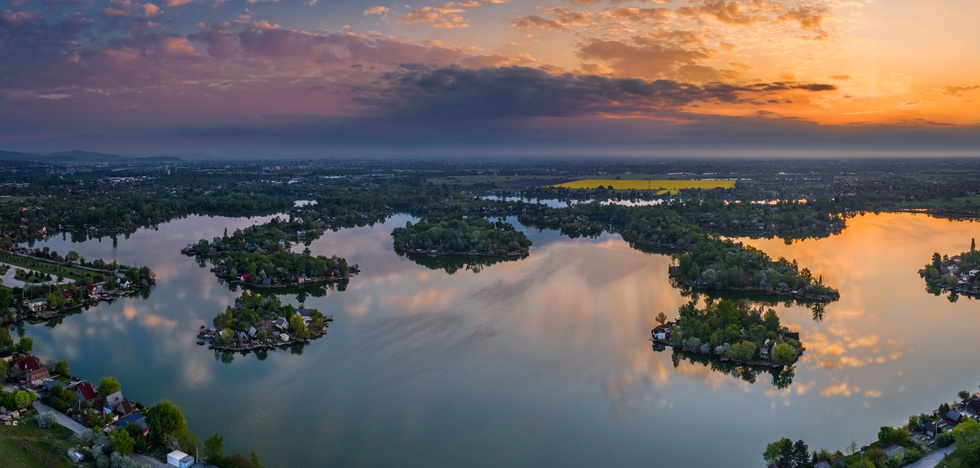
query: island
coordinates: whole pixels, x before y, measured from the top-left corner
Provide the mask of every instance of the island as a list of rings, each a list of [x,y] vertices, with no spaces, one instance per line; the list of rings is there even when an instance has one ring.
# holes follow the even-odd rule
[[[925,279],[930,289],[935,290],[936,295],[941,290],[948,291],[952,297],[961,294],[971,297],[980,296],[980,252],[976,251],[975,239],[971,239],[971,245],[970,250],[954,256],[941,255],[937,252],[933,254],[932,261],[923,268],[919,270],[919,274]]]
[[[334,256],[312,255],[308,247],[300,254],[289,250],[292,244],[307,237],[314,238],[322,234],[322,228],[308,231],[301,228],[308,225],[300,219],[285,221],[274,218],[268,223],[237,230],[231,235],[225,234],[210,241],[204,239],[181,250],[183,254],[195,257],[202,261],[210,261],[216,276],[230,283],[251,287],[272,288],[300,287],[345,281],[358,271],[357,265],[349,266],[345,258]]]
[[[679,319],[675,322],[666,322],[666,314],[661,312],[656,319],[659,325],[650,332],[655,345],[670,346],[683,352],[699,354],[720,360],[748,366],[767,367],[785,367],[795,363],[804,350],[799,340],[799,332],[791,332],[780,324],[779,317],[773,309],[752,308],[747,301],[722,300],[717,302],[708,299],[704,307],[699,309],[693,300],[679,308]]]
[[[237,351],[260,350],[308,342],[326,335],[329,322],[333,321],[332,315],[324,315],[315,309],[297,308],[287,304],[283,305],[276,295],[263,295],[246,291],[235,302],[234,306],[230,306],[213,320],[213,328],[202,326],[198,334],[198,344],[210,343],[208,348],[223,351]]]
[[[721,291],[760,292],[769,295],[791,296],[795,299],[818,302],[831,302],[839,299],[840,295],[836,289],[823,284],[822,276],[815,278],[807,268],[800,269],[795,260],[791,262],[783,258],[774,261],[761,250],[730,240],[711,236],[699,238],[688,250],[674,256],[677,263],[669,268],[669,277],[681,286],[695,289]]]
[[[524,233],[516,230],[512,224],[504,221],[493,222],[479,217],[443,217],[441,218],[424,218],[417,223],[407,222],[405,227],[394,228],[391,235],[394,239],[394,248],[397,252],[441,256],[511,257],[512,258],[527,257],[531,243]]]

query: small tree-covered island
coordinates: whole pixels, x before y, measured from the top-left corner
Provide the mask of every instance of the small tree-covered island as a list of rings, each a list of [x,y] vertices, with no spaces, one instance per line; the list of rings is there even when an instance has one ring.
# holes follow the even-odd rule
[[[781,326],[779,318],[773,309],[752,308],[747,301],[723,300],[716,302],[709,298],[701,310],[694,300],[680,307],[677,323],[666,322],[666,315],[662,313],[656,317],[660,325],[652,330],[652,338],[656,344],[668,345],[685,352],[701,354],[719,359],[751,366],[778,367],[793,365],[804,350],[799,340],[799,334]]]
[[[201,260],[206,259],[212,263],[215,275],[229,282],[251,287],[274,288],[297,287],[348,280],[352,273],[357,271],[357,266],[350,267],[345,259],[337,256],[327,257],[322,255],[312,256],[308,248],[301,253],[289,251],[292,242],[314,234],[302,230],[303,223],[296,221],[282,221],[275,218],[269,223],[237,230],[231,235],[216,237],[211,241],[204,239],[183,249],[182,253],[196,257]]]
[[[945,290],[953,294],[963,294],[969,296],[980,296],[980,253],[976,249],[975,239],[972,239],[970,250],[951,257],[937,253],[933,254],[932,261],[919,271],[920,274],[932,288],[937,288],[935,293],[939,294],[938,290]]]
[[[486,219],[477,217],[425,218],[416,223],[406,222],[405,227],[395,228],[392,233],[394,240],[394,248],[397,252],[423,254],[438,256],[523,257],[527,256],[531,242],[524,233],[516,230],[512,224],[502,221],[492,222]]]
[[[314,309],[297,308],[288,304],[282,304],[276,295],[263,295],[244,291],[242,295],[236,299],[234,306],[229,306],[213,320],[213,328],[203,327],[198,336],[199,344],[210,342],[210,348],[225,351],[242,351],[271,348],[307,342],[326,335],[328,323],[333,320],[332,315],[325,315]]]
[[[674,256],[677,263],[669,268],[669,276],[680,285],[691,288],[721,291],[760,292],[767,294],[789,296],[803,300],[819,302],[831,302],[839,299],[840,295],[837,290],[824,284],[821,277],[814,278],[808,269],[800,269],[795,260],[791,262],[783,258],[775,261],[761,250],[729,240],[712,237],[705,237],[697,240],[690,249]]]

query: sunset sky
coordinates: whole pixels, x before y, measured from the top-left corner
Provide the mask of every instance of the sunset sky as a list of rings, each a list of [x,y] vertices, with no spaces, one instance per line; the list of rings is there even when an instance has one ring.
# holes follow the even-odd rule
[[[980,155],[980,35],[974,23],[980,15],[980,1],[843,0],[481,0],[408,2],[215,0],[0,0],[0,150],[45,151],[80,149],[131,154],[203,154],[244,157],[542,155],[768,156],[823,155]]]

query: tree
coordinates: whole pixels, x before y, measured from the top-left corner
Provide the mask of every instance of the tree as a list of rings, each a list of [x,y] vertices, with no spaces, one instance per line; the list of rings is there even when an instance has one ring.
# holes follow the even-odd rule
[[[210,463],[216,465],[222,465],[223,457],[223,439],[217,432],[204,441],[204,456],[208,461]]]
[[[186,420],[183,415],[179,407],[166,400],[164,400],[146,410],[146,421],[151,435],[157,443],[162,444],[170,438],[182,439],[186,436],[188,432]]]
[[[293,335],[302,339],[310,336],[302,316],[298,314],[294,314],[289,318],[290,330]]]
[[[971,418],[964,418],[964,420],[953,429],[953,434],[957,448],[961,448],[974,443],[980,440],[980,422]]]
[[[56,364],[54,369],[56,373],[64,376],[68,375],[69,371],[68,365],[65,360],[59,360]]]
[[[33,350],[33,342],[32,338],[28,337],[21,337],[16,346],[16,351],[21,353],[28,354]]]
[[[963,402],[967,402],[971,397],[972,396],[970,392],[966,390],[962,390],[958,392],[958,396]]]
[[[132,453],[136,442],[126,429],[118,429],[111,432],[109,436],[112,445],[116,451],[123,455],[128,455]]]
[[[655,318],[655,321],[661,325],[664,325],[667,320],[667,315],[663,312],[659,312]]]
[[[767,465],[779,464],[781,460],[781,448],[783,445],[784,441],[790,441],[786,438],[783,438],[778,441],[769,443],[764,451],[763,458]]]
[[[755,357],[756,351],[756,344],[750,341],[742,341],[744,342],[732,345],[732,359],[745,362],[750,361]]]
[[[808,446],[803,440],[798,440],[794,445],[794,453],[792,463],[793,468],[807,468],[810,457]]]
[[[857,451],[858,445],[857,441],[853,438],[852,440],[846,447],[850,455],[854,455]]]
[[[783,366],[792,364],[796,357],[795,352],[791,346],[785,343],[780,343],[774,347],[772,357],[775,364]]]
[[[100,381],[96,388],[97,393],[100,399],[104,399],[108,396],[121,390],[121,385],[116,378],[110,376],[108,377],[103,377]]]
[[[882,468],[886,467],[888,460],[887,456],[882,449],[878,447],[874,447],[865,453],[865,459],[873,464],[875,467]]]

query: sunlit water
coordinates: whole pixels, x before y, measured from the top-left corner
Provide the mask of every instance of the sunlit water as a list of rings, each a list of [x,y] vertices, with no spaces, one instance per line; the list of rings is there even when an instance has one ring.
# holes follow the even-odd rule
[[[59,251],[149,265],[159,281],[148,300],[124,299],[68,317],[53,329],[43,325],[25,326],[42,358],[67,358],[73,373],[94,381],[108,374],[121,380],[125,395],[151,405],[164,397],[181,405],[193,431],[203,438],[220,431],[227,451],[258,452],[267,466],[365,465],[370,466],[634,466],[761,466],[765,444],[783,436],[806,439],[812,448],[843,448],[850,440],[871,441],[881,425],[900,425],[908,415],[930,410],[962,389],[975,390],[980,380],[976,359],[980,352],[978,302],[962,298],[956,303],[928,294],[916,271],[936,252],[962,252],[980,232],[980,224],[891,214],[853,218],[842,235],[786,245],[780,241],[747,241],[775,256],[792,258],[841,290],[841,301],[828,306],[820,323],[805,308],[776,306],[783,323],[800,331],[807,351],[798,365],[793,385],[779,391],[766,373],[753,384],[682,360],[675,369],[670,352],[653,352],[648,337],[658,311],[673,317],[685,299],[667,282],[668,257],[634,251],[618,236],[570,240],[553,231],[527,232],[534,243],[528,258],[450,275],[417,264],[392,252],[390,230],[411,218],[399,215],[380,225],[328,233],[311,245],[314,254],[341,255],[362,268],[346,290],[306,299],[304,304],[335,316],[329,335],[296,353],[279,350],[263,356],[235,354],[229,364],[195,342],[195,331],[239,295],[218,282],[208,270],[177,251],[186,244],[260,221],[191,217],[121,239],[115,249],[110,240],[74,244],[60,238],[41,243]]]

